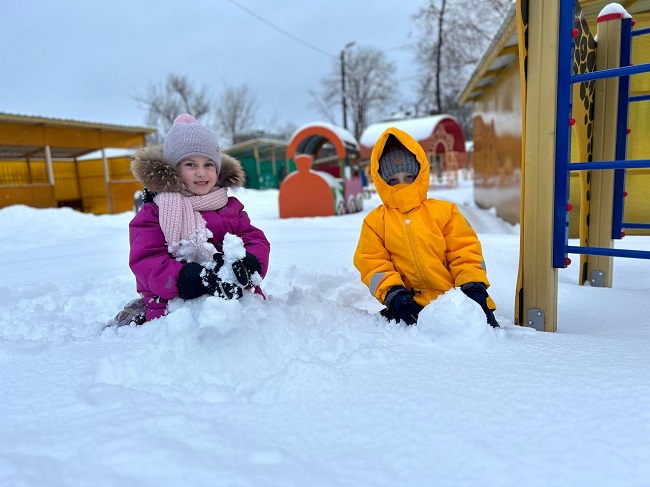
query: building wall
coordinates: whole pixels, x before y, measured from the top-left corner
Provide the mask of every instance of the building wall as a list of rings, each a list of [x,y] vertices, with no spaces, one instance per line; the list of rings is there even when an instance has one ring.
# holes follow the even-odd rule
[[[478,206],[485,208],[496,208],[498,216],[514,224],[519,222],[521,194],[521,147],[522,142],[521,119],[521,92],[518,65],[514,64],[504,71],[495,83],[486,88],[483,96],[474,104],[473,129],[474,150],[473,154],[474,178],[474,198]]]
[[[498,80],[486,88],[481,98],[475,102],[473,121],[474,152],[472,157],[475,171],[474,196],[477,205],[483,208],[495,208],[498,216],[514,224],[520,222],[522,137],[521,128],[521,91],[518,62],[516,62],[501,73]],[[650,223],[650,170],[629,170],[625,189],[629,192],[625,202],[625,221]],[[650,101],[631,104],[629,118],[628,159],[650,159]],[[570,237],[578,237],[578,225],[580,201],[579,192],[579,176],[573,171],[570,177],[570,202],[574,207],[570,214]],[[633,63],[638,64],[650,62],[650,36],[641,36],[633,39]],[[631,94],[650,94],[650,74],[632,76]],[[636,24],[635,29],[650,27],[650,13],[635,15]],[[573,134],[571,161],[579,162],[575,130]],[[647,231],[627,230],[628,234],[647,234]]]
[[[80,161],[68,160],[57,160],[52,163],[55,185],[51,186],[48,182],[46,164],[44,160],[26,161],[3,161],[0,165],[0,207],[21,204],[36,207],[55,207],[68,206],[81,211],[101,214],[110,212],[102,159]],[[142,188],[142,184],[135,180],[130,171],[130,159],[126,157],[107,158],[110,180],[108,185],[114,214],[130,210],[133,206],[133,193]]]

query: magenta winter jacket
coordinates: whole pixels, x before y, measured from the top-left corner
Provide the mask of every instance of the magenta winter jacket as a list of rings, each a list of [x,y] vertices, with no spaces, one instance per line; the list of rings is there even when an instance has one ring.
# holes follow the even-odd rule
[[[129,224],[129,233],[131,246],[129,263],[137,282],[137,291],[141,294],[146,305],[146,321],[165,315],[167,301],[178,296],[177,280],[183,264],[175,260],[168,252],[164,235],[159,224],[158,207],[155,203],[146,203]],[[266,275],[269,259],[270,245],[263,232],[252,225],[242,203],[234,197],[229,197],[227,205],[218,210],[201,212],[207,227],[212,233],[214,238],[210,240],[218,251],[222,251],[222,242],[226,233],[235,234],[243,240],[246,250],[257,257],[262,269],[262,278]],[[258,287],[257,292],[262,293]]]

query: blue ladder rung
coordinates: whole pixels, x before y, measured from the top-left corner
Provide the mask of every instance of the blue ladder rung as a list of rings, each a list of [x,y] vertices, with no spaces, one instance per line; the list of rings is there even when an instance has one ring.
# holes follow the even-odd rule
[[[631,34],[632,37],[639,36],[643,35],[650,34],[650,27],[646,28],[638,29],[632,31]]]
[[[566,253],[593,255],[616,257],[636,258],[645,259],[650,259],[650,251],[629,250],[623,249],[617,249],[593,247],[566,246]]]
[[[630,103],[634,102],[638,102],[650,100],[650,94],[646,94],[648,95],[639,95],[631,96],[629,97],[629,101]]]
[[[573,162],[568,165],[568,170],[571,171],[594,170],[620,169],[641,168],[650,168],[650,159],[637,160],[604,161],[582,162]]]
[[[650,223],[633,223],[623,222],[622,224],[622,228],[629,229],[650,229]]]
[[[650,72],[650,63],[645,63],[643,64],[607,69],[571,76],[570,81],[572,83],[576,83],[607,78],[620,77],[643,73]]]

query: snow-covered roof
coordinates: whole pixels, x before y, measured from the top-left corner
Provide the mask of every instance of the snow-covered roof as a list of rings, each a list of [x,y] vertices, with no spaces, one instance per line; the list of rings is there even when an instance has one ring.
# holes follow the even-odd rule
[[[376,142],[384,131],[391,127],[395,127],[406,132],[418,141],[426,139],[431,136],[437,125],[444,119],[453,119],[457,124],[457,120],[452,115],[438,115],[412,119],[391,121],[374,124],[367,127],[362,134],[360,140],[361,145],[368,147],[373,147]]]
[[[118,149],[108,148],[103,150],[106,158],[127,157],[131,156],[135,153],[135,149],[130,150],[126,149]],[[80,161],[102,159],[102,151],[98,150],[88,154],[86,154],[77,158]]]
[[[152,133],[156,131],[156,127],[150,127],[126,125],[78,120],[53,117],[49,117],[38,115],[28,115],[4,112],[0,112],[0,121],[11,123],[20,123],[59,126],[71,126],[92,129],[102,129],[123,132]]]

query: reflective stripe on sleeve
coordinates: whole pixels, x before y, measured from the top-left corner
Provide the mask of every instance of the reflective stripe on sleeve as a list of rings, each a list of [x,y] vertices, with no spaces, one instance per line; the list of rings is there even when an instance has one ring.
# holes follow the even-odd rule
[[[382,280],[384,279],[385,273],[381,272],[383,273],[380,273],[374,274],[370,281],[369,288],[370,293],[374,297],[377,289]]]

